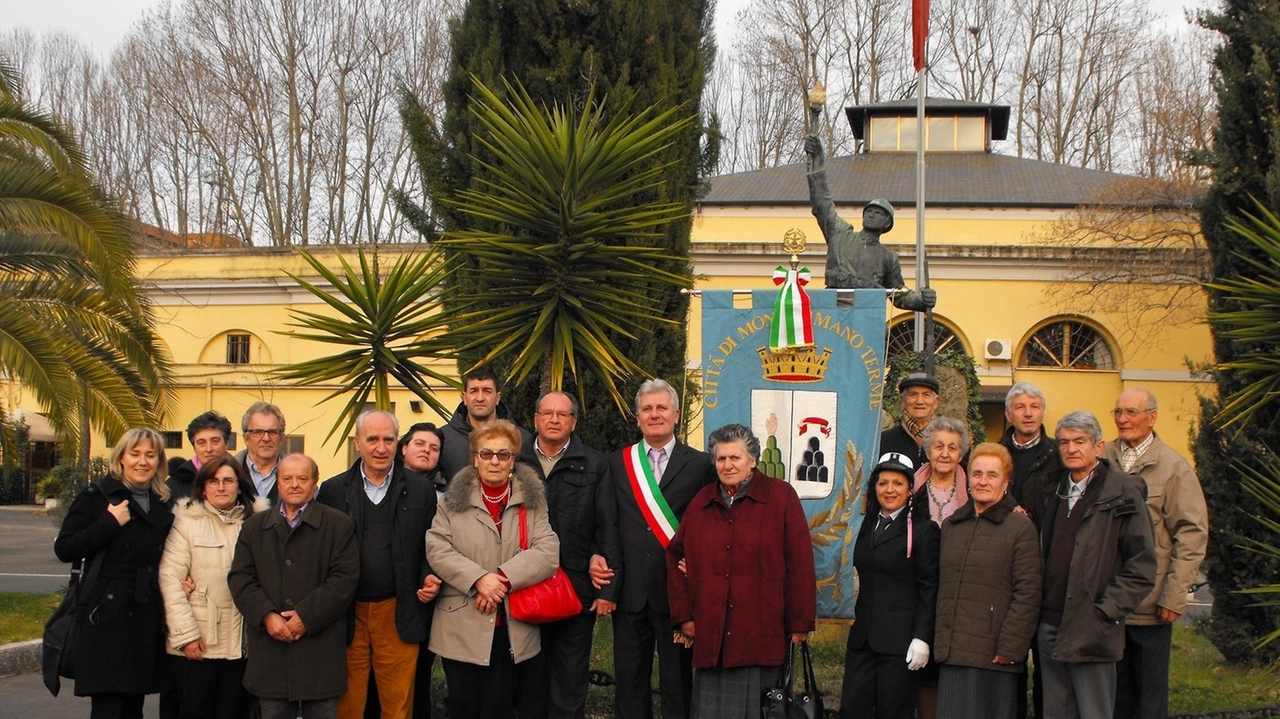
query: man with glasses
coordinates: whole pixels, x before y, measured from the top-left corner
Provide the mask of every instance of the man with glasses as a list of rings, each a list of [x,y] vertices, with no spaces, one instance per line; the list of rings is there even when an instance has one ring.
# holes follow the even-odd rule
[[[1116,719],[1165,719],[1168,714],[1168,683],[1173,623],[1186,612],[1188,590],[1196,578],[1208,547],[1208,512],[1201,484],[1189,463],[1159,438],[1153,429],[1158,417],[1156,396],[1144,387],[1124,391],[1116,401],[1113,415],[1119,438],[1106,447],[1106,458],[1125,472],[1140,475],[1147,485],[1146,502],[1155,536],[1156,584],[1153,590],[1125,620],[1125,651],[1117,669]]]
[[[1111,465],[1103,456],[1102,428],[1092,413],[1075,410],[1058,421],[1055,434],[1065,469],[1046,493],[1040,526],[1044,579],[1037,643],[1044,689],[1045,719],[1110,719],[1115,708],[1116,666],[1124,651],[1124,618],[1140,604],[1155,584],[1156,556],[1140,480]]]
[[[338,707],[338,719],[360,719],[364,716],[370,672],[376,684],[383,719],[407,719],[412,713],[419,646],[429,635],[432,608],[429,604],[438,593],[442,582],[431,572],[426,561],[425,536],[435,516],[437,499],[433,486],[419,475],[407,475],[395,460],[399,427],[395,416],[380,410],[368,410],[359,415],[355,424],[354,447],[359,457],[348,471],[322,482],[317,497],[319,502],[348,514],[354,523],[360,558],[359,580],[352,608],[347,653],[348,688]]]
[[[237,454],[236,458],[249,474],[258,496],[268,498],[274,506],[278,499],[276,480],[278,464],[283,455],[285,419],[281,411],[276,405],[258,400],[245,411],[241,421],[242,433],[245,439],[246,448]]]
[[[560,539],[560,564],[572,582],[585,610],[578,616],[541,626],[542,652],[530,661],[519,693],[522,705],[521,716],[532,718],[574,719],[582,716],[587,698],[591,648],[596,617],[612,614],[621,588],[612,569],[621,565],[621,549],[618,538],[617,509],[611,495],[602,490],[609,478],[606,459],[574,434],[579,411],[577,401],[570,395],[559,391],[546,393],[538,400],[533,441],[523,444],[519,461],[533,469],[545,485],[551,526]]]

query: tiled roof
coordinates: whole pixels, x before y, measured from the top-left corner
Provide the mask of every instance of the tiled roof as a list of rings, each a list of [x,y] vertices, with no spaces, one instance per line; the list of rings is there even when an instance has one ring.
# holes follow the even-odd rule
[[[1124,195],[1115,190],[1139,179],[1131,176],[990,153],[971,152],[927,153],[926,158],[926,204],[934,206],[969,207],[1071,207],[1094,204],[1107,205],[1112,198]],[[881,196],[895,205],[915,206],[916,154],[879,152],[827,159],[828,178],[833,200],[838,204],[860,205]],[[699,202],[704,205],[809,205],[805,164],[794,164],[764,170],[711,177],[709,194]]]

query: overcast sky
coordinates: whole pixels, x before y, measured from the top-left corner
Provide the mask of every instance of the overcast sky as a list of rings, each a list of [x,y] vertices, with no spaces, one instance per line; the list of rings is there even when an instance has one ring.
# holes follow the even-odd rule
[[[0,0],[0,29],[7,30],[23,24],[39,34],[52,29],[60,29],[78,37],[104,56],[109,53],[147,9],[162,5],[164,0],[42,0]],[[736,13],[749,4],[748,0],[717,0],[717,36],[725,48]],[[1206,5],[1213,0],[1150,0],[1153,6],[1159,10],[1170,24],[1181,24],[1183,7]]]

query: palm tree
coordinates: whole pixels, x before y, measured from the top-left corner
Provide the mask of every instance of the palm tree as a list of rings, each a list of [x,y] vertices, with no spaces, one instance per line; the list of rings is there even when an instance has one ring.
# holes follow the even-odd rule
[[[474,77],[476,96],[472,111],[481,129],[476,138],[488,156],[474,159],[489,173],[479,187],[447,200],[477,228],[449,233],[437,243],[463,260],[469,272],[484,275],[484,283],[455,282],[449,287],[451,333],[440,339],[461,356],[480,356],[477,365],[495,363],[508,367],[509,379],[517,385],[539,369],[541,390],[561,390],[567,374],[579,381],[583,372],[598,380],[620,409],[626,407],[616,382],[644,371],[614,344],[617,337],[636,339],[655,323],[673,323],[651,299],[654,286],[690,287],[690,275],[662,270],[657,263],[678,263],[655,246],[664,227],[687,212],[680,203],[641,203],[635,199],[659,184],[664,165],[648,165],[693,119],[676,117],[676,111],[613,112],[611,120],[591,91],[582,110],[559,106],[548,110],[539,106],[521,86],[506,85],[509,105]],[[580,397],[584,382],[575,381]]]
[[[333,288],[332,292],[290,273],[290,278],[338,312],[337,316],[295,309],[293,325],[309,332],[290,331],[282,334],[346,348],[342,352],[277,368],[273,374],[277,379],[315,386],[337,381],[340,385],[322,400],[346,398],[345,406],[325,439],[347,436],[372,395],[377,409],[391,410],[390,378],[394,378],[444,417],[450,413],[433,394],[425,378],[453,387],[456,382],[417,360],[425,355],[415,346],[418,340],[441,333],[447,320],[440,313],[439,292],[449,268],[438,250],[402,255],[383,276],[376,259],[360,248],[358,252],[358,270],[338,254],[342,272],[334,272],[315,256],[299,250],[301,256],[321,278]]]
[[[0,368],[25,386],[46,409],[51,423],[74,453],[90,428],[102,431],[110,441],[130,426],[155,426],[170,396],[169,362],[153,327],[150,308],[134,275],[135,244],[131,226],[104,191],[93,182],[85,157],[73,135],[58,120],[22,99],[20,77],[12,65],[0,57]]]

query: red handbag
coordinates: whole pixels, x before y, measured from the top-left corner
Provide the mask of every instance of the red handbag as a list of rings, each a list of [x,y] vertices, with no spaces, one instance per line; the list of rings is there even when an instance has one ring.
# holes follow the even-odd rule
[[[563,620],[581,613],[583,606],[567,575],[561,567],[557,567],[556,572],[551,577],[531,586],[511,591],[506,598],[511,618],[522,622],[540,624]],[[518,507],[519,515],[519,545],[521,550],[528,550],[526,508],[522,505]]]

